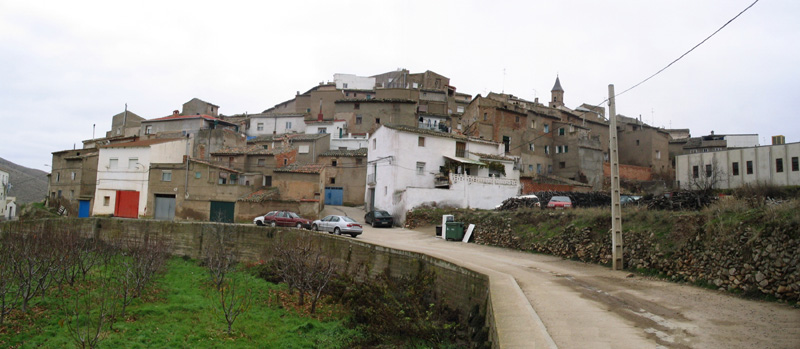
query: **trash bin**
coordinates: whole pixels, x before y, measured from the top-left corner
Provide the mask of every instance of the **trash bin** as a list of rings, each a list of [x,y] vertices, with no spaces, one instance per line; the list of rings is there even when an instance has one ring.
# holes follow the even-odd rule
[[[435,235],[437,236],[441,236],[442,234],[442,226],[438,225],[437,224],[435,231]]]
[[[447,240],[462,240],[464,236],[464,222],[447,222],[445,227],[444,234],[444,238]]]

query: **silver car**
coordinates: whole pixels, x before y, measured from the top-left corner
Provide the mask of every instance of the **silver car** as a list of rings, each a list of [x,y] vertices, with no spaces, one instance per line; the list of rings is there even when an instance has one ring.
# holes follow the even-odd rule
[[[353,237],[355,237],[363,232],[362,226],[350,217],[338,215],[329,215],[319,220],[315,220],[312,224],[312,230],[319,231],[324,231],[338,235],[347,234]]]

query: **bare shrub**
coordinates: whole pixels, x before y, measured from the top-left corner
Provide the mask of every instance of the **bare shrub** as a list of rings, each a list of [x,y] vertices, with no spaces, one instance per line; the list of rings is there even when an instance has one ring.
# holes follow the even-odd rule
[[[165,239],[146,237],[141,240],[130,240],[120,243],[125,247],[110,262],[108,266],[116,288],[118,292],[120,315],[124,318],[126,314],[126,308],[135,299],[140,297],[144,291],[151,283],[157,273],[163,270],[166,260],[168,247]]]
[[[230,277],[222,283],[216,291],[217,302],[220,306],[221,311],[227,323],[227,333],[230,335],[232,331],[232,326],[238,317],[250,309],[252,297],[252,290],[244,285],[242,281],[235,277]]]
[[[310,297],[311,307],[310,313],[315,313],[317,303],[339,266],[335,261],[325,256],[321,249],[308,240],[295,240],[290,242],[284,241],[275,245],[270,256],[277,272],[290,288],[290,294],[296,289],[298,293],[298,305],[304,306],[307,293]]]
[[[222,287],[228,274],[234,271],[236,260],[234,247],[228,243],[225,232],[215,232],[206,246],[204,252],[204,260],[205,266],[209,273],[210,281],[218,290]]]
[[[102,339],[104,325],[113,323],[116,299],[115,295],[117,291],[110,277],[101,276],[90,280],[78,287],[70,288],[70,292],[65,292],[61,305],[64,317],[60,322],[61,327],[66,326],[69,335],[77,347],[84,348],[95,348]]]

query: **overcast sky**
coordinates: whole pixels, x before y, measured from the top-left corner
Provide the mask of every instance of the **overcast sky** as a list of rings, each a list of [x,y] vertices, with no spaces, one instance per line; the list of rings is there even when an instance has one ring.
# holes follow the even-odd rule
[[[608,0],[513,1],[246,1],[0,1],[0,118],[3,130],[0,157],[24,166],[49,171],[53,152],[82,146],[81,141],[95,136],[100,138],[110,129],[111,117],[125,108],[147,119],[166,116],[194,97],[219,105],[222,115],[262,111],[340,73],[369,76],[406,67],[413,73],[431,70],[450,78],[457,91],[475,95],[502,91],[531,100],[537,97],[547,102],[557,74],[560,78],[568,108],[584,103],[597,104],[607,99],[608,84],[614,84],[617,94],[648,77],[693,47],[753,2],[749,0],[622,1]],[[617,98],[617,112],[664,128],[689,128],[693,136],[716,134],[758,134],[761,145],[769,144],[771,135],[785,134],[787,142],[800,142],[800,121],[792,113],[800,97],[800,0],[762,0],[714,37],[655,78]]]

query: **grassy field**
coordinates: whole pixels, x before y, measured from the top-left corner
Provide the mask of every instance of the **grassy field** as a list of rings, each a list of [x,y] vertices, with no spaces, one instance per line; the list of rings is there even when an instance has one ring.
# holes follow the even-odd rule
[[[216,347],[303,348],[318,347],[333,348],[350,347],[350,343],[363,337],[361,332],[345,327],[345,315],[340,306],[322,303],[316,315],[310,316],[301,308],[295,308],[283,285],[270,284],[243,271],[236,272],[235,276],[241,285],[245,285],[252,290],[251,307],[233,324],[233,332],[229,335],[224,317],[214,299],[215,290],[207,285],[208,276],[206,270],[193,261],[174,258],[168,261],[166,273],[157,279],[154,286],[141,299],[137,299],[128,307],[125,319],[118,319],[113,324],[113,329],[104,328],[99,347],[115,348],[174,347]],[[26,314],[14,313],[0,328],[0,347],[73,347],[74,343],[64,322],[65,315],[60,309],[64,301],[59,299],[57,289],[52,289],[42,298],[38,297],[34,308]]]

